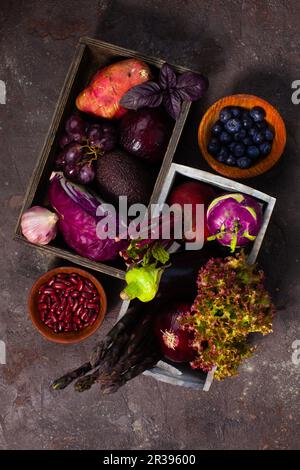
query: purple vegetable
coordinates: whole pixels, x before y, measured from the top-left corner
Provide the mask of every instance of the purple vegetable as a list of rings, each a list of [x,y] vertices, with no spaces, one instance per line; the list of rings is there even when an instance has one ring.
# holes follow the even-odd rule
[[[249,196],[238,193],[225,194],[213,200],[209,206],[207,212],[207,222],[209,231],[211,236],[207,240],[216,240],[223,245],[231,247],[231,251],[234,252],[236,247],[240,247],[244,246],[255,239],[260,229],[262,221],[262,210],[261,205]]]
[[[103,239],[99,238],[96,232],[97,223],[102,219],[96,215],[97,207],[102,203],[97,198],[89,193],[83,188],[72,183],[60,175],[56,175],[51,179],[48,194],[50,203],[59,217],[58,228],[68,246],[81,255],[90,259],[97,261],[105,261],[115,259],[120,251],[126,247],[128,243],[125,239],[117,242],[113,239]],[[110,217],[114,217],[113,213]]]
[[[149,81],[133,87],[123,96],[120,102],[122,106],[128,109],[136,110],[145,107],[156,107],[160,105],[162,101],[162,95],[161,90],[158,84],[152,81]]]
[[[175,119],[177,119],[181,110],[182,100],[194,101],[200,99],[206,91],[209,85],[207,78],[200,74],[192,72],[185,72],[177,76],[173,68],[169,64],[164,63],[160,71],[159,79],[158,83],[151,80],[131,88],[121,99],[120,103],[124,108],[135,110],[145,107],[157,107],[162,103],[168,113]]]

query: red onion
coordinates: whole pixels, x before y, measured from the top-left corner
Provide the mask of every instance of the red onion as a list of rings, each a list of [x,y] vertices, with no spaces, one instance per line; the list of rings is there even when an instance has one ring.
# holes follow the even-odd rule
[[[166,358],[174,362],[187,362],[191,361],[195,358],[196,352],[192,345],[194,337],[194,332],[184,328],[178,321],[180,318],[190,312],[190,304],[177,303],[179,304],[173,304],[162,314],[157,317],[155,323],[155,333],[159,341],[160,347],[162,352]]]

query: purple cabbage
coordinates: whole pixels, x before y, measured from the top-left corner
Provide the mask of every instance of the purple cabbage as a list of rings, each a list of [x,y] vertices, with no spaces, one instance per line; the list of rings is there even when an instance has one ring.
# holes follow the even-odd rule
[[[225,194],[213,200],[209,206],[207,212],[207,222],[210,235],[209,240],[217,240],[220,244],[231,247],[231,251],[234,252],[236,247],[240,247],[244,246],[255,239],[260,229],[262,222],[262,209],[260,204],[250,196],[236,193]]]
[[[56,174],[50,181],[48,196],[51,205],[59,217],[58,228],[68,246],[80,255],[96,261],[106,261],[115,259],[118,255],[128,244],[127,240],[116,241],[113,239],[102,239],[97,236],[96,230],[97,224],[102,217],[96,215],[97,209],[102,202],[83,188],[72,183],[60,175]]]

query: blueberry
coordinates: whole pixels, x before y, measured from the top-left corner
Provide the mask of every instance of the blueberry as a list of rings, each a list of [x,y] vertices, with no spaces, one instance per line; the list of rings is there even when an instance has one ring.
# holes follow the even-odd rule
[[[225,129],[230,133],[233,134],[239,132],[239,129],[240,131],[242,125],[240,120],[236,118],[232,118],[228,120],[225,125]]]
[[[234,153],[234,151],[236,144],[235,142],[231,142],[228,146],[228,149],[230,153]]]
[[[243,128],[247,130],[252,128],[253,124],[254,124],[252,120],[248,114],[242,118],[242,124]]]
[[[241,141],[245,138],[247,133],[245,129],[241,129],[240,131],[235,134],[234,135],[234,140],[237,142]]]
[[[259,147],[261,155],[265,156],[269,154],[271,150],[272,146],[270,142],[263,142]]]
[[[265,138],[263,133],[258,131],[253,135],[252,139],[253,137],[253,142],[256,146],[256,144],[260,144],[263,143],[264,139]]]
[[[239,168],[244,169],[248,168],[252,165],[252,161],[250,157],[245,156],[237,160],[237,164]]]
[[[226,158],[228,157],[229,153],[228,149],[225,147],[221,147],[221,148],[217,154],[217,159],[225,157]]]
[[[274,137],[274,132],[270,129],[269,128],[265,130],[265,139],[269,141],[273,141]]]
[[[256,106],[251,109],[249,113],[254,122],[259,122],[263,121],[264,118],[266,114],[263,108],[258,106]]]
[[[219,142],[210,141],[207,147],[208,152],[212,155],[215,156],[218,152],[220,148],[220,146]]]
[[[249,158],[255,159],[259,157],[260,153],[260,151],[258,147],[253,145],[248,147],[247,148],[246,152]]]
[[[226,107],[220,111],[219,119],[220,118],[221,123],[226,123],[232,116],[231,111],[230,113],[230,108]]]
[[[229,155],[227,158],[225,163],[230,166],[235,166],[237,162],[236,158],[232,155]]]
[[[233,117],[239,117],[241,114],[241,108],[237,107],[230,107],[230,111]]]
[[[220,135],[223,130],[223,127],[221,122],[219,121],[217,121],[212,127],[211,131],[213,135]]]
[[[232,141],[232,137],[231,136],[228,132],[224,131],[222,131],[222,134],[221,132],[219,139],[220,137],[220,142],[224,144],[227,144],[231,142]]]
[[[221,163],[226,163],[227,156],[226,158],[226,156],[222,154],[218,154],[216,157],[217,160]]]
[[[258,130],[254,127],[250,128],[248,131],[248,135],[253,138],[254,135],[257,131]]]
[[[259,130],[267,129],[266,128],[268,125],[266,121],[264,120],[260,121],[262,122],[258,122],[257,121],[256,126]]]
[[[236,145],[234,149],[234,156],[238,158],[244,155],[245,153],[245,148],[244,144],[240,143],[236,144]]]
[[[247,136],[243,139],[243,143],[246,147],[247,146],[253,145],[253,139],[251,137]]]

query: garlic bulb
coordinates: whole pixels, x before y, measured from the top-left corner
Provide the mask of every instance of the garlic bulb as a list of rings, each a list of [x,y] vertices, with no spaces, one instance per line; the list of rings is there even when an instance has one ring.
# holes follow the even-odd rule
[[[44,245],[48,243],[55,238],[57,231],[57,226],[58,216],[54,213],[45,208],[38,206],[34,206],[24,212],[21,219],[21,227],[23,235],[32,243]]]

